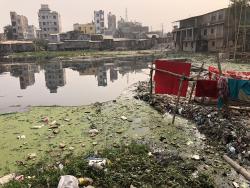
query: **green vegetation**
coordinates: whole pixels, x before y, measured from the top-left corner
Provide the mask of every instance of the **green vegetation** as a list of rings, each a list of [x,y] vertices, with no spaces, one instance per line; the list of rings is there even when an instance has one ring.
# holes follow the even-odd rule
[[[30,52],[14,53],[9,55],[10,58],[28,58],[32,59],[33,58],[39,60],[43,60],[57,58],[75,58],[79,57],[83,58],[96,57],[109,57],[127,55],[145,54],[150,54],[150,52],[146,51],[103,51],[83,50],[80,50],[76,51],[44,51]]]
[[[70,155],[66,156],[62,162],[64,167],[61,171],[58,167],[58,164],[53,163],[49,164],[43,161],[31,166],[27,167],[22,173],[25,177],[29,176],[34,178],[24,180],[23,182],[14,181],[4,186],[5,188],[24,187],[28,187],[29,183],[33,187],[56,187],[59,181],[61,175],[67,175],[69,174],[79,178],[82,177],[91,177],[94,181],[94,186],[106,188],[115,187],[130,187],[130,185],[137,187],[194,187],[201,188],[199,187],[207,188],[214,187],[214,184],[211,178],[206,174],[200,174],[196,179],[192,175],[196,166],[195,162],[187,162],[178,156],[170,158],[166,155],[164,159],[158,159],[153,156],[148,156],[149,148],[144,145],[133,143],[132,144],[113,149],[105,149],[99,152],[97,156],[111,160],[109,164],[105,166],[106,170],[98,170],[88,166],[87,157],[95,155],[93,151],[87,154],[78,156]]]

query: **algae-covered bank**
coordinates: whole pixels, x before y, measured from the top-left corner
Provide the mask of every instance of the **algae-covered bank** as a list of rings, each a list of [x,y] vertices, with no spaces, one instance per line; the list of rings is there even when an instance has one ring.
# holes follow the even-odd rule
[[[97,187],[128,187],[132,185],[136,187],[164,187],[168,186],[177,187],[233,187],[232,181],[240,181],[239,177],[231,171],[230,167],[225,164],[221,158],[222,154],[204,143],[205,137],[199,133],[194,125],[186,120],[178,118],[175,125],[171,125],[171,115],[163,116],[144,102],[132,98],[130,94],[126,93],[116,100],[104,103],[96,103],[92,105],[76,107],[32,107],[29,111],[11,114],[0,114],[0,130],[1,134],[0,145],[1,149],[0,156],[0,176],[14,172],[25,177],[23,181],[15,181],[5,185],[7,187],[24,187],[30,185],[34,187],[56,187],[61,175],[69,174],[78,177],[88,177],[93,179],[93,185]],[[87,165],[87,157],[101,157],[108,158],[111,163],[103,169],[93,169]]]

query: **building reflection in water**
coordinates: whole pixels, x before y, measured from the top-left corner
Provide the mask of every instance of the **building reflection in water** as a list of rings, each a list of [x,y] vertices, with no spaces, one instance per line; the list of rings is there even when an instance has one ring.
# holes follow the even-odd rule
[[[123,76],[127,75],[134,72],[139,72],[143,69],[147,68],[148,64],[144,62],[119,62],[104,64],[106,63],[93,63],[91,62],[87,63],[67,62],[61,63],[63,62],[55,62],[51,63],[47,63],[41,66],[41,68],[39,64],[30,64],[26,63],[20,64],[8,64],[0,65],[0,74],[6,72],[10,72],[11,76],[19,78],[20,86],[21,89],[25,89],[29,86],[33,85],[35,82],[35,73],[39,73],[41,69],[45,69],[45,79],[46,85],[50,92],[51,93],[57,93],[57,89],[66,85],[66,69],[71,69],[79,72],[79,76],[92,76],[96,77],[97,81],[97,86],[107,87],[108,83],[107,78],[107,73],[109,70],[110,81],[115,82],[118,78],[119,74]]]
[[[32,64],[17,64],[15,65],[11,65],[10,67],[10,71],[11,75],[15,77],[19,77],[20,87],[21,89],[25,89],[29,86],[33,85],[35,82],[35,73],[41,72],[40,71],[40,69],[38,65]]]
[[[63,67],[61,62],[56,62],[52,63],[49,63],[45,64],[44,68],[45,72],[45,79],[47,88],[50,90],[50,93],[57,93],[57,91],[58,87],[62,87],[66,85],[66,76],[65,69]]]

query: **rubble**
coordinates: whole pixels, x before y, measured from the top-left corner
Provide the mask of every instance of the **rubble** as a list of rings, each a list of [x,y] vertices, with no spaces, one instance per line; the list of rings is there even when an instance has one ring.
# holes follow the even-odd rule
[[[200,105],[193,102],[189,104],[186,98],[181,98],[180,101],[179,115],[187,119],[196,123],[199,132],[205,135],[208,142],[213,145],[224,148],[225,152],[230,151],[231,157],[236,158],[247,165],[250,165],[249,157],[247,154],[250,149],[249,123],[250,113],[246,111],[231,110],[227,112],[222,110],[219,114],[216,106],[208,106]],[[148,82],[140,82],[136,90],[137,94],[135,97],[137,99],[142,100],[148,103],[158,111],[163,114],[173,113],[175,108],[175,96],[163,95],[154,95],[150,96]]]

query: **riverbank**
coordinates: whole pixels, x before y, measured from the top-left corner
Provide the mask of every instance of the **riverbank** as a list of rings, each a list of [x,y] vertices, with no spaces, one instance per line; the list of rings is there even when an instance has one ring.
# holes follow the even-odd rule
[[[161,187],[167,186],[186,187],[233,187],[233,182],[240,184],[244,182],[222,159],[223,152],[205,143],[206,138],[199,133],[195,125],[190,121],[178,117],[174,127],[171,123],[171,115],[164,116],[142,101],[132,98],[131,92],[125,92],[122,96],[113,101],[78,107],[32,107],[28,112],[0,115],[0,130],[3,134],[0,143],[1,150],[0,157],[0,174],[3,175],[15,172],[19,175],[24,175],[25,179],[23,182],[13,182],[5,187],[15,187],[29,184],[43,187],[45,182],[55,188],[61,176],[68,174],[78,177],[87,177],[92,178],[96,187],[109,187],[114,186],[121,187],[129,187],[131,184],[136,187],[156,186]],[[88,157],[109,158],[111,166],[106,167],[106,171],[99,171],[88,166]]]
[[[136,60],[150,60],[150,61],[155,58],[161,58],[163,53],[160,51],[152,50],[130,51],[93,51],[83,50],[81,51],[48,51],[30,52],[14,53],[4,57],[0,58],[0,62],[33,62],[54,61],[79,61],[83,62],[88,61],[86,62],[93,61],[101,61],[105,60],[106,61],[119,60],[123,61]]]

